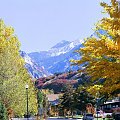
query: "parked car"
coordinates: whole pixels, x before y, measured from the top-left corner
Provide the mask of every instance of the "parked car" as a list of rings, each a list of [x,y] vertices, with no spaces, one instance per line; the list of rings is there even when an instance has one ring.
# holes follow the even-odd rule
[[[94,120],[94,118],[93,114],[90,114],[88,113],[83,116],[83,120]]]
[[[112,113],[106,113],[101,110],[99,112],[98,110],[94,116],[100,118],[112,117]]]
[[[107,117],[112,117],[112,113],[104,113],[104,116]]]
[[[120,120],[120,112],[116,112],[118,113],[113,113],[113,115],[112,115],[115,120]]]
[[[97,111],[95,115],[95,117],[102,118],[103,114],[99,111]]]

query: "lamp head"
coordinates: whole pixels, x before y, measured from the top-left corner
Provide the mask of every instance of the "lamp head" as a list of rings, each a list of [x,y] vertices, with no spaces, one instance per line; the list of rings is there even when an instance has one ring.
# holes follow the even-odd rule
[[[27,90],[29,88],[28,84],[26,84],[25,87]]]

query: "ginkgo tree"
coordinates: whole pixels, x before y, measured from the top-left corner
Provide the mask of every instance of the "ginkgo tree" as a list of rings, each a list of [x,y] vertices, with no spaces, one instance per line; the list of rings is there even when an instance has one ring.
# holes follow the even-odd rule
[[[85,72],[92,77],[92,81],[94,84],[98,82],[102,84],[103,86],[104,87],[100,90],[104,93],[109,95],[113,95],[120,92],[120,9],[119,2],[116,0],[111,0],[111,4],[109,6],[107,3],[103,2],[102,1],[101,5],[104,9],[105,13],[109,14],[107,15],[109,16],[102,19],[97,23],[95,29],[95,34],[96,32],[97,36],[92,36],[86,39],[84,43],[84,47],[77,51],[79,53],[83,56],[82,57],[80,60],[72,60],[73,63],[78,65],[82,64],[86,66],[81,70]],[[103,33],[101,34],[100,30],[101,31],[102,29]],[[102,82],[100,82],[100,77],[102,80]]]
[[[27,71],[24,66],[25,63],[23,59],[20,55],[20,43],[17,37],[14,33],[14,29],[11,27],[5,25],[3,20],[0,20],[0,99],[5,105],[8,110],[12,109],[15,115],[18,116],[23,116],[26,112],[26,92],[25,85],[27,84],[29,85],[28,94],[29,108],[29,112],[36,114],[37,112],[37,98],[35,89],[30,77]]]
[[[87,90],[90,94],[96,98],[97,98],[101,97],[99,96],[101,92],[101,89],[103,89],[103,86],[101,85],[92,85],[94,86],[89,86],[87,89]]]

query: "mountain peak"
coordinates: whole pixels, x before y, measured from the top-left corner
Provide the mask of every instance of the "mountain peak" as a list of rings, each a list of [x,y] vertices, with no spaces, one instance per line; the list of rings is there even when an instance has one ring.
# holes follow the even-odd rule
[[[51,49],[64,47],[66,45],[70,43],[70,41],[64,40],[62,40],[62,41],[58,43],[54,46],[51,48]]]
[[[77,53],[73,53],[74,51],[79,49],[79,48],[83,46],[83,44],[82,46],[83,40],[79,39],[77,39],[73,41],[69,41],[63,40],[51,48],[50,50],[38,53],[37,55],[33,53],[30,56],[38,65],[43,66],[46,70],[47,71],[52,74],[57,73],[63,72],[71,70],[76,70],[79,68],[76,66],[72,66],[71,68],[70,61],[72,59],[80,59],[80,57]]]

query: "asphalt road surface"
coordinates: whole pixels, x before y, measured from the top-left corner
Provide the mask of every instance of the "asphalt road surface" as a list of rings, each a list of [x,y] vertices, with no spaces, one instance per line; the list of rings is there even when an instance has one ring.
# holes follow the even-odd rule
[[[67,118],[68,119],[62,118],[49,118],[46,120],[81,120],[83,119],[79,119]]]
[[[83,120],[81,119],[77,119],[67,118],[69,119],[61,118],[48,118],[45,120]],[[27,118],[29,119],[25,118],[14,118],[11,120],[37,120],[33,118]]]

